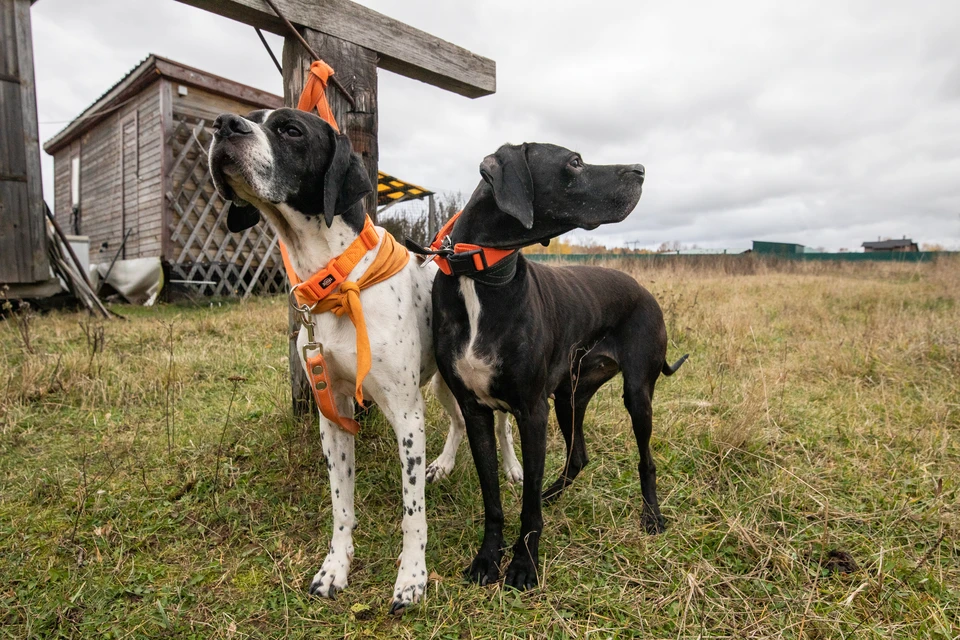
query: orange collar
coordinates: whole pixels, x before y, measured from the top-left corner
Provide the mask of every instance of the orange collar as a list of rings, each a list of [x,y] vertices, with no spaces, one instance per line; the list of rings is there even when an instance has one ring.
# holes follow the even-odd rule
[[[322,300],[339,287],[368,251],[375,247],[380,239],[371,219],[367,216],[362,230],[342,254],[330,260],[326,266],[306,280],[300,281],[290,262],[285,247],[281,244],[281,253],[286,271],[298,303],[312,309]]]
[[[452,246],[450,244],[449,235],[462,212],[460,211],[451,218],[439,231],[430,246],[431,251],[436,253],[436,261],[441,271],[446,275],[470,275],[489,270],[505,259],[518,253],[518,249],[497,249],[466,243],[458,243]]]

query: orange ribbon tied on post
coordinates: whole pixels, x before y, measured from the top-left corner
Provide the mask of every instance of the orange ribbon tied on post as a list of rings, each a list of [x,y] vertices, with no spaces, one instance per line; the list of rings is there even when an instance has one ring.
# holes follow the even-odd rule
[[[308,78],[300,97],[297,108],[303,111],[312,111],[316,109],[318,115],[326,121],[339,133],[339,129],[326,97],[326,90],[329,79],[334,73],[333,69],[320,59],[311,64]]]

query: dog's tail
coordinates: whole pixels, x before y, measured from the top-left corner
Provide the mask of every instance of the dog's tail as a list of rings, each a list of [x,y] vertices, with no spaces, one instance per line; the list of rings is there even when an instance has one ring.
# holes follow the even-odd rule
[[[665,361],[662,368],[662,374],[666,376],[670,376],[674,374],[688,358],[690,354],[685,354],[671,366]]]

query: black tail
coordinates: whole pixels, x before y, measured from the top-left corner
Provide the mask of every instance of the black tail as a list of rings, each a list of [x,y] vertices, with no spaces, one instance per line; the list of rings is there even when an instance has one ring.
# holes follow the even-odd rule
[[[690,354],[685,354],[671,366],[665,361],[662,368],[662,374],[666,376],[672,376],[688,358]]]

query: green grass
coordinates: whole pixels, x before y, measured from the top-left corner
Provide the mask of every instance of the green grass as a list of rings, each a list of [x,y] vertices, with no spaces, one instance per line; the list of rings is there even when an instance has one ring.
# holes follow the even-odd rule
[[[545,509],[541,587],[526,594],[465,584],[461,576],[480,540],[482,512],[475,471],[465,444],[452,477],[427,488],[431,582],[425,602],[396,619],[387,614],[400,546],[400,470],[391,428],[372,410],[358,440],[356,556],[348,588],[333,602],[309,596],[305,590],[325,555],[330,526],[328,486],[316,425],[294,421],[288,410],[286,310],[279,297],[211,307],[116,308],[129,319],[99,324],[80,314],[60,313],[0,323],[0,637],[273,637],[526,638],[530,637],[761,638],[954,638],[960,636],[960,445],[960,263],[942,260],[932,265],[801,265],[734,275],[719,270],[641,267],[635,274],[661,300],[671,337],[670,358],[692,353],[677,377],[660,380],[655,405],[654,451],[667,532],[654,538],[642,533],[636,449],[616,379],[601,391],[588,413],[585,428],[591,463],[558,503]],[[433,400],[428,412],[428,456],[438,455],[447,425]],[[503,486],[508,541],[519,529],[519,487]],[[551,482],[563,459],[562,438],[551,426],[546,479]],[[851,573],[837,571],[829,553],[848,553],[858,566]],[[19,327],[29,326],[29,350]]]

